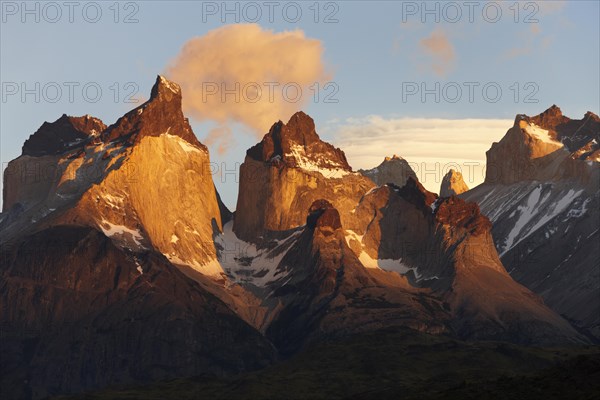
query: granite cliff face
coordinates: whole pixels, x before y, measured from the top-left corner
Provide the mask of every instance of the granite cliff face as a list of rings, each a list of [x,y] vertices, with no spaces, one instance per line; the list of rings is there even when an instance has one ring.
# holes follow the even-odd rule
[[[304,225],[306,211],[314,201],[321,198],[330,201],[339,211],[343,222],[364,193],[375,186],[372,181],[357,173],[352,172],[343,151],[321,140],[316,132],[313,119],[299,111],[291,117],[286,125],[280,121],[273,125],[260,143],[249,149],[240,170],[240,186],[233,229],[237,236],[247,241],[255,241],[272,232],[286,231]]]
[[[128,248],[139,249],[152,246],[178,264],[218,276],[222,272],[216,261],[216,249],[213,242],[213,235],[222,229],[222,206],[214,188],[207,148],[198,142],[181,111],[181,91],[177,85],[159,76],[153,88],[150,100],[128,113],[114,124],[100,132],[94,129],[104,126],[100,121],[89,117],[62,117],[53,124],[45,123],[25,144],[22,156],[10,162],[5,172],[4,197],[4,210],[9,212],[0,223],[6,236],[18,235],[22,232],[35,230],[39,224],[46,226],[69,224],[95,227]],[[57,139],[63,151],[32,157],[33,143],[44,143],[49,136]],[[81,138],[65,148],[62,143],[73,136],[74,126],[78,127]]]
[[[600,136],[600,119],[594,114],[588,111],[582,120],[572,120],[564,116],[558,107],[554,106],[537,116],[517,115],[513,126],[499,142],[493,144],[486,154],[487,158],[485,184],[509,184],[529,180],[551,181],[565,179],[573,179],[588,185],[593,178],[587,166],[600,160]],[[585,163],[580,161],[590,161]]]
[[[453,195],[458,195],[463,193],[469,190],[469,189],[465,182],[461,173],[452,169],[444,176],[440,188],[440,197],[449,197]]]
[[[518,115],[513,126],[499,143],[494,143],[488,153],[488,173],[483,184],[461,195],[465,200],[478,202],[483,213],[489,217],[493,224],[492,230],[494,241],[503,262],[513,278],[541,296],[549,306],[591,336],[600,337],[600,300],[597,295],[600,288],[600,272],[597,267],[600,250],[598,246],[598,224],[600,203],[598,149],[600,126],[598,117],[589,111],[582,120],[573,120],[563,115],[558,107],[553,106],[536,117]]]

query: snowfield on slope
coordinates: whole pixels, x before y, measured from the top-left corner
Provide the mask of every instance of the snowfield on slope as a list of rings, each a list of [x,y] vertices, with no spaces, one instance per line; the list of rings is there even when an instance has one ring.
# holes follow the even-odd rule
[[[298,167],[306,171],[317,172],[327,178],[339,179],[351,173],[351,172],[341,168],[325,168],[321,167],[316,163],[307,157],[303,146],[297,145],[293,145],[291,148],[291,154],[286,154],[286,157],[293,157],[296,161]],[[318,161],[330,162],[325,158]]]
[[[215,243],[223,248],[219,251],[218,261],[222,268],[230,279],[239,284],[248,284],[260,287],[265,287],[270,283],[282,279],[289,273],[283,269],[278,269],[280,263],[290,247],[286,245],[290,239],[299,235],[302,231],[297,231],[284,240],[277,241],[277,247],[270,249],[258,249],[254,244],[246,242],[238,238],[233,231],[233,222],[231,221],[223,225],[223,233],[215,238]]]

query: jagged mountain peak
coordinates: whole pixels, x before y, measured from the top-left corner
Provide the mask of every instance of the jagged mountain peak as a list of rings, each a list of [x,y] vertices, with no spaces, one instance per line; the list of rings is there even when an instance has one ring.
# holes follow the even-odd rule
[[[162,99],[166,97],[175,96],[181,98],[182,92],[180,86],[176,83],[171,81],[160,75],[158,75],[151,91],[151,95],[150,99]]]
[[[520,114],[516,116],[515,122],[515,126],[522,125],[525,120],[528,124],[533,125],[548,131],[550,136],[554,139],[564,143],[570,151],[574,151],[589,138],[597,138],[600,133],[600,119],[597,115],[590,111],[586,112],[582,119],[572,119],[564,115],[558,106],[553,105],[541,113],[531,117],[526,115]]]
[[[584,116],[584,119],[588,119],[588,118],[596,122],[600,122],[600,117],[596,114],[590,111],[587,111]]]
[[[556,105],[552,105],[552,106],[544,111],[538,115],[531,117],[527,118],[528,122],[536,125],[544,129],[554,132],[557,128],[557,127],[570,121],[569,117],[564,116],[560,108]]]
[[[561,111],[560,107],[555,104],[554,104],[551,106],[540,114],[540,115],[549,116],[554,116],[556,117],[563,116],[562,109]]]
[[[343,151],[322,140],[316,132],[314,120],[304,112],[300,111],[292,116],[287,123],[279,121],[272,125],[268,133],[264,135],[262,141],[248,150],[247,155],[255,160],[268,162],[278,167],[286,166],[293,168],[300,168],[304,170],[321,172],[326,174],[341,175],[352,171]]]
[[[441,184],[440,191],[440,197],[448,197],[452,195],[458,195],[465,192],[469,190],[469,189],[465,182],[461,173],[453,169],[450,169],[443,179]]]
[[[123,140],[131,144],[138,142],[145,136],[159,136],[163,134],[168,134],[180,137],[189,143],[205,151],[207,147],[200,143],[193,132],[188,120],[184,115],[182,109],[182,89],[176,84],[159,75],[151,91],[150,99],[140,106],[132,110],[119,119],[116,123],[108,127],[103,135],[104,141]]]
[[[198,141],[182,111],[182,92],[180,86],[162,76],[158,75],[151,91],[150,99],[143,104],[127,113],[115,123],[108,127],[99,119],[88,115],[75,117],[64,114],[54,122],[46,122],[23,144],[22,155],[38,156],[60,154],[69,151],[87,144],[87,139],[96,137],[105,142],[121,139],[132,144],[146,136],[158,136],[164,133],[181,137],[189,143],[201,149],[206,150],[205,146]]]
[[[282,134],[286,135],[291,140],[293,140],[300,144],[308,145],[314,142],[320,141],[320,138],[316,131],[314,120],[304,112],[299,111],[290,117],[289,121],[283,127]]]
[[[244,162],[240,167],[240,186],[233,229],[238,236],[244,240],[254,242],[261,237],[267,237],[270,233],[284,231],[302,226],[306,220],[306,212],[316,199],[326,199],[336,206],[344,222],[361,196],[376,185],[370,180],[358,173],[353,173],[343,151],[320,139],[314,128],[314,120],[301,111],[291,117],[287,124],[280,121],[273,125],[261,141],[248,150]]]
[[[387,156],[384,158],[384,162],[386,162],[398,160],[403,160],[403,158],[398,156],[395,154],[394,154],[390,157],[391,156]]]
[[[269,138],[276,142],[276,150],[281,150],[282,143],[292,142],[299,145],[306,146],[310,146],[311,144],[320,142],[321,140],[316,131],[314,120],[304,112],[298,111],[290,117],[287,124],[280,120],[272,125],[268,133],[264,136],[263,141]]]
[[[416,174],[407,161],[403,158],[394,154],[392,157],[386,156],[382,162],[376,167],[366,170],[360,169],[358,172],[367,177],[380,186],[388,183],[392,183],[398,186],[403,186],[409,177],[418,180]]]
[[[33,229],[39,224],[51,225],[72,224],[98,229],[120,246],[131,250],[140,251],[151,247],[165,254],[175,264],[202,271],[207,274],[218,275],[221,271],[215,260],[217,251],[211,241],[214,234],[222,229],[222,215],[226,214],[215,188],[210,171],[202,167],[210,163],[207,148],[199,143],[181,109],[181,91],[179,86],[159,76],[156,80],[149,100],[126,114],[107,129],[100,121],[91,117],[61,117],[55,123],[45,123],[30,141],[39,141],[38,146],[60,145],[54,155],[38,161],[23,157],[12,161],[6,169],[3,194],[5,211],[14,208],[10,218],[2,218],[5,237],[22,235],[23,229]],[[20,171],[31,170],[36,162],[41,170],[52,171],[42,179],[34,175],[26,181],[22,181]],[[63,150],[65,138],[73,141]]]
[[[600,121],[589,111],[582,120],[571,119],[563,115],[558,107],[553,106],[533,118],[523,114],[517,115],[513,126],[499,142],[493,143],[487,153],[486,183],[500,183],[507,184],[531,180],[548,180],[575,179],[583,182],[592,180],[590,175],[600,159]]]
[[[79,117],[70,116],[64,114],[54,122],[44,122],[37,131],[26,140],[22,148],[22,155],[39,156],[55,154],[59,154],[83,144],[88,138],[97,136],[107,128],[100,119],[87,115]]]

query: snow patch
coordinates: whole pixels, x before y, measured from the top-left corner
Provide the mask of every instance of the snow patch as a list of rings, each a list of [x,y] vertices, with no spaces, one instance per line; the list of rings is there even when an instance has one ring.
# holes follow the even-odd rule
[[[259,287],[265,287],[270,283],[283,278],[288,275],[287,271],[279,266],[288,249],[283,247],[291,238],[295,237],[301,233],[299,230],[285,239],[277,241],[277,246],[270,249],[258,249],[254,244],[246,242],[238,238],[232,230],[233,222],[231,221],[223,225],[223,233],[215,238],[215,243],[221,246],[222,250],[219,253],[218,261],[221,268],[223,269],[230,279],[239,284],[249,284]]]
[[[138,230],[129,228],[123,225],[112,224],[112,223],[104,219],[98,224],[100,228],[107,237],[114,238],[121,238],[125,239],[130,236],[136,245],[143,248],[142,243],[143,237]]]
[[[162,76],[160,76],[159,79],[160,79],[160,83],[167,87],[168,89],[177,94],[178,93],[180,92],[180,87],[176,84],[166,79]]]
[[[587,211],[589,201],[590,202],[591,202],[591,198],[586,198],[583,202],[579,208],[575,207],[574,207],[568,211],[567,215],[567,219],[572,218],[579,218],[584,215]]]
[[[350,243],[353,239],[359,242],[360,243],[362,243],[362,239],[364,235],[359,235],[355,232],[351,230],[346,230],[346,233],[345,238],[348,245],[350,246]]]
[[[576,191],[572,188],[556,202],[549,204],[545,204],[551,193],[549,190],[541,200],[540,198],[542,187],[540,183],[529,195],[525,205],[519,205],[516,211],[519,213],[519,217],[510,233],[507,236],[503,249],[499,256],[503,256],[506,252],[517,245],[551,220],[566,210],[569,205],[578,197],[583,193],[583,190]],[[586,212],[588,202],[584,201],[579,208],[574,208],[567,213],[567,218],[579,217]]]
[[[358,258],[362,265],[366,268],[379,269],[396,272],[402,275],[406,275],[409,271],[413,271],[418,280],[422,279],[422,277],[418,272],[416,268],[412,268],[402,263],[402,259],[374,259],[365,251],[362,250]],[[350,245],[351,240],[356,240],[361,244],[364,235],[359,235],[355,232],[351,230],[346,230],[345,238],[348,245]],[[437,279],[437,277],[427,278],[430,279]]]
[[[203,152],[201,150],[194,146],[189,143],[182,138],[178,136],[169,134],[170,128],[169,128],[166,133],[162,134],[165,135],[168,139],[176,141],[183,151],[187,153],[199,152]]]
[[[525,132],[539,140],[546,143],[562,146],[564,145],[560,142],[555,140],[550,136],[549,131],[543,129],[535,124],[531,123],[525,123],[521,125],[525,131]],[[525,122],[524,120],[520,122]]]
[[[124,201],[124,197],[111,195],[111,194],[106,193],[102,195],[102,197],[106,203],[114,209],[115,208],[119,208],[123,207]]]
[[[135,259],[135,263],[137,267],[136,266],[137,271],[141,274],[139,275],[143,275],[143,269],[141,265],[137,259]]]
[[[535,209],[538,205],[541,193],[542,185],[538,185],[530,194],[527,200],[527,204],[523,206],[518,206],[517,210],[520,214],[519,217],[510,233],[507,236],[502,255],[507,251],[512,248],[515,240],[525,226],[532,218],[535,214]]]
[[[324,176],[325,178],[338,179],[350,174],[351,172],[344,169],[339,165],[335,168],[328,168],[320,167],[319,164],[307,157],[303,146],[299,145],[291,145],[291,154],[286,154],[285,157],[292,157],[295,159],[297,167],[306,171],[317,172]],[[321,156],[317,162],[328,163],[332,162]]]
[[[223,270],[218,260],[214,259],[204,263],[202,263],[194,259],[188,260],[183,260],[173,253],[167,254],[163,253],[169,260],[172,264],[178,265],[187,266],[199,272],[204,275],[209,276],[216,277],[220,277],[223,272]]]
[[[418,272],[417,268],[413,268],[408,266],[403,263],[401,259],[396,260],[392,259],[373,259],[370,255],[363,251],[358,258],[364,267],[368,268],[377,269],[381,269],[387,271],[396,272],[401,275],[405,275],[412,270],[418,282],[419,281],[425,278]],[[426,279],[439,279],[436,277],[431,278]]]

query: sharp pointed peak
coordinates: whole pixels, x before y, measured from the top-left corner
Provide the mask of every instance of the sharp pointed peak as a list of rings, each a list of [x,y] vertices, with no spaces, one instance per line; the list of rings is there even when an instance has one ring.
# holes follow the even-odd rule
[[[151,91],[150,101],[157,98],[161,99],[165,96],[169,101],[174,95],[180,98],[181,96],[181,88],[178,84],[174,82],[169,80],[161,75],[157,75],[157,77]]]
[[[553,114],[562,115],[562,111],[558,105],[554,104],[552,105],[542,112],[542,114],[549,113]]]
[[[189,143],[201,148],[205,148],[194,135],[188,120],[184,115],[182,109],[182,92],[179,85],[158,74],[151,91],[150,99],[143,104],[127,113],[107,129],[104,136],[105,140],[110,141],[119,138],[124,138],[132,144],[146,136],[158,136],[168,132],[173,135],[179,136]]]

